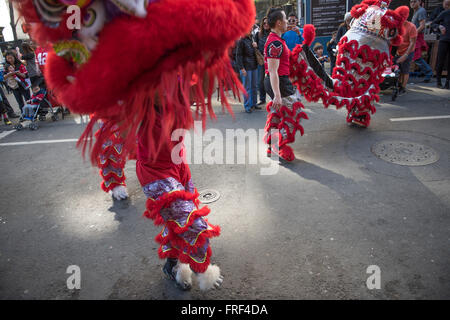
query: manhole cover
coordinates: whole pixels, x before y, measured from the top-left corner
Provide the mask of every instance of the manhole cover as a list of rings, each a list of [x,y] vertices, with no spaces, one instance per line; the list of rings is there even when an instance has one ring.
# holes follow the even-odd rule
[[[208,189],[201,192],[200,191],[199,199],[201,202],[205,204],[210,203],[217,201],[220,197],[220,195],[218,191],[212,189]]]
[[[403,141],[389,140],[387,141],[383,141],[374,145],[371,150],[378,158],[391,163],[410,166],[419,166],[428,165],[438,161],[439,157],[438,153],[430,147],[418,143]]]

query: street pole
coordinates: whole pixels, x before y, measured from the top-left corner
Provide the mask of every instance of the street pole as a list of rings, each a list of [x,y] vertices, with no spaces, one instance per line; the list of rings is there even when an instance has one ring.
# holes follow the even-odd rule
[[[16,26],[14,14],[14,8],[11,0],[9,0],[9,5],[10,23],[12,29],[13,35],[13,37],[15,42],[17,41],[17,37]]]
[[[301,24],[302,18],[302,0],[297,0],[297,10],[298,20]]]

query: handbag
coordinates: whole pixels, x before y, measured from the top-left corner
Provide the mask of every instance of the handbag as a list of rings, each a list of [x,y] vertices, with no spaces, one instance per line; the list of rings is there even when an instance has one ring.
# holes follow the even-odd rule
[[[255,53],[256,57],[256,58],[258,65],[264,65],[264,57],[261,53],[257,48],[254,48]]]

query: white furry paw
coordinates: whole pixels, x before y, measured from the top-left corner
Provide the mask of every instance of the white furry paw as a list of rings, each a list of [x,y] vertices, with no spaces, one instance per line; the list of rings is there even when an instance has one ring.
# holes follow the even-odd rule
[[[123,200],[128,198],[129,196],[127,192],[127,190],[125,186],[116,186],[111,192],[112,196],[116,199],[119,200]]]
[[[216,265],[209,265],[207,269],[204,273],[200,273],[197,275],[197,279],[199,286],[200,289],[204,291],[207,290],[220,287],[223,281],[223,277],[220,273],[220,268]]]
[[[177,283],[178,286],[183,290],[187,290],[191,289],[192,285],[192,275],[193,273],[189,266],[189,264],[186,264],[178,262],[177,266],[175,267],[176,269],[176,275],[175,279]]]

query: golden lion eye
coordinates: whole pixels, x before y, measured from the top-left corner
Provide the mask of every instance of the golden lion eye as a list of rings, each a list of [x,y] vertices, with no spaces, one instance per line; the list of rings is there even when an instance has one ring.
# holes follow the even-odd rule
[[[93,25],[96,20],[96,12],[92,8],[88,8],[83,20],[83,24],[85,27],[89,27]]]

